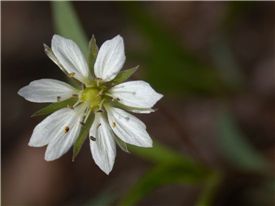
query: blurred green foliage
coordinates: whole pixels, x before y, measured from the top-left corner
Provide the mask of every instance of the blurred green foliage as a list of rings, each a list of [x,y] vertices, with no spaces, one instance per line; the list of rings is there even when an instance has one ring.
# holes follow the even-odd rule
[[[229,112],[225,110],[225,111],[221,112],[220,116],[217,121],[218,124],[217,127],[219,134],[218,142],[220,146],[221,150],[227,159],[236,167],[242,170],[254,171],[259,172],[265,172],[268,168],[268,164],[265,160],[250,144],[245,138],[236,124],[233,117]]]
[[[198,58],[190,52],[184,49],[183,45],[179,42],[177,37],[168,32],[168,29],[164,27],[161,21],[154,19],[147,10],[142,7],[138,2],[128,2],[124,8],[130,24],[137,28],[137,30],[145,40],[149,47],[146,54],[143,54],[147,57],[146,59],[147,67],[145,68],[148,79],[155,86],[163,91],[165,91],[182,95],[193,93],[208,94],[218,94],[227,89],[227,85],[222,80],[217,70],[208,66],[204,63],[200,62]]]
[[[154,163],[154,167],[145,173],[127,194],[121,200],[120,205],[126,206],[130,205],[134,205],[143,198],[154,190],[161,186],[168,184],[198,184],[204,182],[210,172],[204,166],[197,162],[185,156],[157,143],[155,143],[153,148],[142,148],[129,145],[129,150],[139,156]]]

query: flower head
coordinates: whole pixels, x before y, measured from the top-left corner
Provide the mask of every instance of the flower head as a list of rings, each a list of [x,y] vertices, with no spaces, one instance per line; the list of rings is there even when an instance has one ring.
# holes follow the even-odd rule
[[[132,70],[128,70],[120,71],[125,61],[124,45],[123,38],[119,35],[110,40],[105,41],[98,51],[93,55],[94,59],[94,64],[89,65],[79,48],[72,40],[64,38],[58,35],[54,35],[51,44],[51,49],[45,45],[45,50],[50,59],[69,77],[80,83],[81,87],[76,88],[66,83],[57,80],[49,79],[42,79],[33,81],[28,85],[20,89],[18,93],[28,101],[42,103],[46,102],[53,103],[54,112],[47,117],[36,126],[30,139],[29,145],[35,147],[41,147],[47,145],[47,149],[45,155],[45,159],[49,161],[57,159],[69,150],[74,145],[85,125],[87,126],[88,118],[93,117],[93,122],[89,129],[89,137],[91,153],[96,164],[108,175],[113,167],[116,154],[116,143],[120,146],[125,149],[125,143],[143,147],[152,147],[152,141],[146,130],[145,124],[137,118],[128,112],[141,113],[149,113],[153,111],[152,107],[162,98],[162,95],[153,90],[149,84],[143,81],[132,81],[121,83]]]

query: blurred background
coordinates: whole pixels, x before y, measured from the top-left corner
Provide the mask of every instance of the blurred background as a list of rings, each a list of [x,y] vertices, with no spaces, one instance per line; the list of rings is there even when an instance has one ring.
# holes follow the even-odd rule
[[[2,205],[11,206],[37,206],[74,205],[93,206],[112,205],[205,206],[209,205],[238,206],[275,206],[275,38],[275,2],[103,2],[77,2],[69,3],[31,2],[1,2],[2,30],[1,34],[2,58]],[[150,150],[132,149],[130,155],[119,150],[114,168],[108,177],[93,163],[87,140],[75,162],[71,161],[72,151],[55,161],[47,163],[44,159],[45,148],[32,148],[27,145],[33,129],[42,119],[29,117],[36,111],[46,105],[30,103],[16,94],[19,89],[33,80],[43,78],[66,80],[63,74],[43,52],[43,42],[49,45],[54,32],[78,38],[79,33],[84,32],[88,39],[94,34],[99,45],[117,34],[121,34],[124,38],[127,58],[125,68],[140,65],[139,71],[134,75],[134,79],[144,79],[165,96],[156,107],[158,111],[149,115],[138,115],[146,124],[148,129],[157,146]]]

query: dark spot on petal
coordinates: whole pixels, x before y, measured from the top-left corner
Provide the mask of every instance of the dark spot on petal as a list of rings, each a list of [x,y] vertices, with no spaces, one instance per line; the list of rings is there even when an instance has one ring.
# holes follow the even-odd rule
[[[69,132],[70,129],[67,125],[64,129],[65,134]]]
[[[96,141],[96,138],[92,136],[90,136],[89,139],[93,141]]]
[[[116,123],[114,122],[112,122],[112,127],[115,128],[116,127]]]

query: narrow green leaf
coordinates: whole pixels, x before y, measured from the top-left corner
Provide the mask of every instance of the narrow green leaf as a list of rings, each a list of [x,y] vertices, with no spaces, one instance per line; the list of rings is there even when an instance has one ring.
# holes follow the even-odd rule
[[[198,171],[194,171],[186,165],[178,164],[163,164],[158,166],[157,166],[151,170],[141,177],[138,181],[121,200],[119,205],[124,206],[128,206],[135,205],[142,199],[161,186],[169,184],[196,184],[202,182],[205,178],[207,174],[203,171],[198,173]]]
[[[94,115],[95,114],[91,113],[86,121],[85,126],[84,124],[77,139],[75,143],[74,142],[73,151],[73,155],[72,160],[73,162],[79,153],[82,147],[84,142],[88,136],[89,130],[93,122],[94,116]]]
[[[117,196],[116,192],[111,190],[107,188],[108,189],[103,189],[105,190],[99,193],[99,194],[94,197],[93,195],[92,198],[92,199],[88,201],[88,202],[81,206],[107,206],[114,205],[115,199],[116,201],[118,194]]]
[[[262,172],[267,169],[268,164],[261,154],[257,152],[245,138],[237,126],[233,118],[230,113],[227,111],[222,113],[218,121],[219,137],[218,141],[222,151],[226,158],[230,161],[237,167],[244,170],[249,170]]]
[[[32,117],[41,116],[47,115],[52,113],[58,110],[68,106],[73,106],[73,105],[77,100],[76,98],[72,97],[72,98],[59,102],[53,103],[41,109],[33,114]]]
[[[89,47],[88,62],[89,67],[92,72],[94,71],[94,65],[97,55],[98,51],[98,47],[96,43],[96,40],[93,34],[92,37],[89,43]]]
[[[67,38],[71,39],[77,43],[77,44],[81,49],[85,56],[87,56],[88,52],[88,40],[77,16],[72,6],[71,2],[67,1],[53,1],[52,4],[53,13],[55,30],[61,35]]]
[[[215,197],[215,195],[223,179],[221,174],[217,172],[211,172],[207,177],[204,184],[205,184],[204,188],[197,201],[196,206],[211,206],[213,205],[213,201]]]
[[[137,70],[139,66],[137,66],[132,68],[124,70],[123,70],[120,72],[118,74],[115,78],[115,79],[112,80],[112,84],[115,85],[121,83],[125,81],[133,75]]]
[[[164,163],[179,162],[183,162],[186,164],[193,164],[193,162],[191,159],[191,158],[186,157],[181,154],[177,152],[172,150],[169,148],[154,141],[153,147],[151,148],[147,148],[137,147],[132,145],[128,145],[128,148],[130,152],[134,153],[139,156],[155,163]]]

